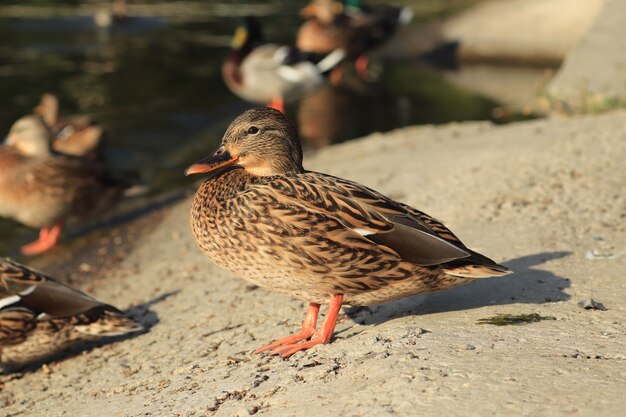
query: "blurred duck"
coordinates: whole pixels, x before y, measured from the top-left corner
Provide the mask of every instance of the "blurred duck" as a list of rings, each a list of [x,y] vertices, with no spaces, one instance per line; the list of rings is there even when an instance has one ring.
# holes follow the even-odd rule
[[[227,130],[218,149],[186,170],[186,174],[210,173],[210,177],[199,187],[192,204],[191,223],[196,242],[202,252],[220,266],[257,285],[309,302],[309,309],[299,333],[276,341],[257,350],[285,356],[331,341],[341,304],[372,305],[416,294],[448,289],[483,278],[506,275],[512,271],[467,247],[442,223],[422,212],[355,182],[318,172],[306,171],[302,164],[302,152],[297,130],[280,112],[265,107],[247,111],[234,120]],[[320,331],[316,327],[320,304],[330,304]]]
[[[284,112],[284,102],[295,100],[322,85],[324,81],[323,75],[328,72],[343,60],[345,53],[341,49],[330,50],[317,62],[310,60],[310,56],[293,47],[264,43],[260,22],[255,17],[246,17],[243,25],[236,30],[232,43],[232,50],[222,66],[222,72],[225,83],[232,92],[245,100],[270,106]]]
[[[58,99],[55,95],[46,93],[42,95],[39,105],[35,109],[35,113],[41,116],[50,129],[53,136],[52,141],[52,146],[55,151],[68,155],[88,158],[94,160],[100,160],[104,143],[103,136],[103,130],[101,126],[94,124],[92,120],[87,116],[75,116],[59,120],[59,104]]]
[[[20,366],[40,360],[60,352],[77,342],[93,340],[104,337],[121,335],[144,330],[141,324],[127,317],[113,306],[106,304],[83,292],[58,282],[51,278],[7,258],[0,258],[0,367],[11,367]]]
[[[413,13],[410,8],[378,5],[374,6],[365,6],[358,0],[347,1],[346,4],[333,0],[312,0],[310,4],[301,10],[301,16],[307,19],[301,26],[297,35],[296,46],[303,51],[314,53],[327,53],[332,50],[340,48],[346,51],[347,59],[355,62],[355,68],[358,74],[363,77],[367,71],[369,59],[367,54],[389,40],[396,32],[399,27],[406,24],[412,19]],[[333,79],[341,78],[341,70],[337,69],[333,74]]]
[[[50,249],[58,242],[64,223],[70,219],[86,217],[112,205],[119,200],[130,185],[123,180],[115,178],[105,172],[103,168],[89,160],[60,154],[51,149],[51,132],[40,117],[34,115],[24,117],[15,122],[9,132],[4,145],[0,146],[0,216],[11,218],[30,227],[41,229],[38,240],[23,247],[22,252],[27,255],[35,255]]]

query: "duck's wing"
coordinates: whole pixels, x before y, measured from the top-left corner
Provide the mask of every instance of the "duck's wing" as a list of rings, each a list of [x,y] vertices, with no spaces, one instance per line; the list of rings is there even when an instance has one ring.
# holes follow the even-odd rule
[[[314,64],[318,71],[323,74],[330,72],[334,68],[345,59],[346,53],[343,49],[338,48],[326,54],[313,53],[303,51],[298,48],[290,46],[281,46],[276,49],[273,58],[281,67],[285,66],[292,67],[302,63],[310,63]]]
[[[498,264],[489,258],[468,248],[452,231],[441,222],[425,213],[405,204],[393,200],[376,191],[355,182],[322,174],[314,174],[326,176],[330,182],[336,181],[342,187],[347,189],[350,195],[379,211],[395,225],[400,224],[432,235],[442,239],[468,254],[468,256],[461,257],[447,265],[446,273],[460,277],[477,278],[506,275],[512,272],[506,267]],[[419,246],[411,247],[414,242],[409,240],[404,242],[410,246],[405,249],[409,251],[420,250]],[[387,237],[383,236],[378,239],[384,239]],[[428,245],[429,241],[423,242]]]
[[[130,182],[120,176],[112,175],[101,163],[92,161],[85,158],[68,155],[63,155],[57,154],[52,157],[40,162],[36,170],[34,168],[34,181],[39,181],[43,182],[46,175],[50,176],[54,175],[54,179],[49,178],[46,182],[59,188],[71,189],[76,188],[82,189],[88,187],[92,187],[100,190],[104,188],[123,187],[130,187]]]
[[[71,216],[81,217],[91,213],[96,213],[103,209],[111,206],[120,199],[131,185],[129,180],[120,176],[111,175],[100,163],[81,158],[64,155],[54,155],[53,157],[40,161],[34,161],[27,177],[28,184],[26,186],[40,194],[46,199],[64,207]]]
[[[392,220],[434,235],[464,249],[467,249],[458,237],[448,228],[443,223],[423,212],[403,203],[395,201],[384,195],[370,188],[355,182],[325,174],[310,173],[317,176],[322,175],[327,183],[334,183],[348,192],[351,197],[368,206],[372,207],[391,218]]]
[[[69,286],[62,284],[43,274],[35,271],[7,258],[0,258],[0,308],[6,308],[18,305],[26,307],[40,313],[44,313],[51,317],[67,317],[86,312],[97,307],[109,307],[109,306],[82,292]]]
[[[456,239],[447,240],[441,236],[423,220],[414,216],[400,205],[379,193],[353,182],[318,173],[309,172],[305,174],[275,177],[257,183],[247,192],[247,197],[255,197],[264,201],[255,203],[253,198],[240,204],[263,204],[270,207],[274,206],[280,209],[270,215],[274,218],[279,218],[284,223],[296,225],[304,230],[308,228],[319,229],[320,225],[315,222],[326,222],[328,233],[341,233],[346,245],[366,246],[375,245],[405,261],[424,266],[437,265],[456,260],[471,257],[471,252]]]

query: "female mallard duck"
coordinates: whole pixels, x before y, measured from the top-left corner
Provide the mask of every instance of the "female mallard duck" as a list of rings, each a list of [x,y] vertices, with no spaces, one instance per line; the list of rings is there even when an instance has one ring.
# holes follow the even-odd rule
[[[264,44],[260,24],[256,18],[246,17],[244,25],[239,27],[235,33],[232,44],[233,49],[226,59],[222,67],[223,78],[228,88],[235,94],[245,100],[268,105],[282,111],[284,110],[284,101],[295,100],[323,84],[323,74],[329,71],[343,59],[345,53],[341,50],[332,50],[322,59],[316,63],[310,61],[308,56],[295,48],[273,44]]]
[[[388,41],[396,32],[398,27],[410,22],[413,13],[409,7],[400,8],[389,6],[363,6],[360,1],[342,2],[334,0],[312,0],[310,4],[301,10],[301,16],[307,19],[298,30],[296,41],[296,46],[303,51],[313,53],[326,53],[338,48],[345,50],[347,60],[355,61],[355,67],[359,76],[364,76],[368,66],[368,53]],[[340,77],[336,75],[332,78]]]
[[[100,160],[103,146],[104,144],[102,127],[96,124],[88,116],[76,116],[61,120],[59,118],[59,107],[58,98],[52,94],[47,93],[42,95],[39,105],[35,109],[35,113],[40,115],[46,124],[50,128],[52,135],[52,148],[59,153],[80,157],[85,157],[94,160]]]
[[[64,221],[77,217],[85,217],[111,205],[122,197],[124,190],[130,186],[126,182],[111,177],[99,166],[85,159],[57,154],[50,147],[50,131],[39,116],[27,116],[17,120],[10,130],[4,145],[0,146],[0,216],[11,218],[30,227],[42,229],[38,240],[21,248],[24,254],[33,255],[46,251],[58,242]]]
[[[60,283],[45,275],[30,269],[7,258],[0,258],[0,366],[5,367],[21,366],[60,352],[76,342],[92,340],[109,336],[116,336],[144,330],[143,326],[114,307],[104,303],[76,289]]]
[[[306,171],[302,165],[302,152],[296,128],[279,112],[269,108],[259,108],[242,113],[227,129],[220,147],[213,153],[187,169],[185,174],[212,173],[211,177],[201,185],[195,196],[191,212],[191,225],[196,241],[202,252],[220,266],[257,285],[311,302],[300,333],[259,348],[257,352],[272,349],[272,353],[286,356],[331,340],[341,303],[364,305],[380,303],[419,293],[448,289],[481,278],[509,274],[509,269],[468,248],[443,224],[422,212],[400,203],[360,184],[321,173]],[[321,330],[316,332],[316,321],[321,303],[330,303],[329,310]]]

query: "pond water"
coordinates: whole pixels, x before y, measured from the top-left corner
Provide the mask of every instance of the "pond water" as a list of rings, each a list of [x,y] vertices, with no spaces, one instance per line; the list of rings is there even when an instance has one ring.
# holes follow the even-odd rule
[[[243,110],[255,106],[232,95],[222,82],[220,66],[229,49],[231,35],[243,14],[258,13],[266,27],[266,39],[287,44],[291,41],[300,22],[296,14],[304,2],[234,2],[226,4],[215,2],[159,2],[130,9],[131,17],[122,24],[103,29],[96,26],[92,14],[100,7],[91,3],[79,6],[76,1],[56,2],[38,1],[39,7],[25,6],[23,1],[0,5],[0,131],[3,136],[17,118],[32,111],[45,91],[59,95],[63,115],[88,113],[105,127],[107,134],[106,161],[112,168],[138,172],[153,194],[190,184],[182,174],[184,167],[216,147],[227,124]],[[361,136],[374,131],[384,131],[407,125],[490,118],[495,102],[452,85],[438,74],[422,69],[413,62],[388,62],[374,61],[375,80],[366,82],[355,79],[338,88],[326,87],[287,108],[287,114],[300,125],[305,147],[311,149]],[[35,232],[0,218],[0,256],[14,251],[17,243],[35,237]],[[417,22],[447,12],[468,2],[415,1]]]

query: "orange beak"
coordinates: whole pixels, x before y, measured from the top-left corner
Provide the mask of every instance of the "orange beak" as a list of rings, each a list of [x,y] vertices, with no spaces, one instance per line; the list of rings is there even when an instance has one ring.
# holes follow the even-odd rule
[[[222,144],[214,153],[202,159],[196,163],[188,167],[185,171],[185,176],[196,174],[212,172],[225,167],[235,164],[238,160],[238,156],[232,155]]]

